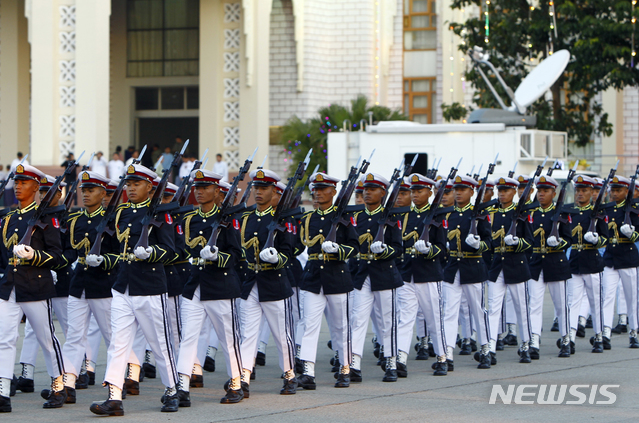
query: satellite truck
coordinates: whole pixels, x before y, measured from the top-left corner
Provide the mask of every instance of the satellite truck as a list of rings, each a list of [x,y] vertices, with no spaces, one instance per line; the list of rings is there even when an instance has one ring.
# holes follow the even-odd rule
[[[479,109],[472,112],[464,124],[423,124],[406,121],[389,121],[367,126],[365,130],[356,131],[332,132],[328,134],[328,174],[344,179],[360,156],[367,157],[376,150],[369,170],[390,176],[396,164],[403,158],[408,162],[412,161],[415,154],[420,154],[413,171],[423,173],[435,166],[440,159],[439,170],[444,174],[463,157],[460,173],[465,174],[470,173],[473,166],[488,165],[499,154],[493,178],[505,176],[517,166],[517,174],[532,174],[547,156],[549,166],[556,160],[564,164],[568,158],[568,141],[566,132],[535,130],[536,116],[526,115],[527,108],[546,93],[564,71],[570,59],[570,53],[566,50],[558,51],[539,64],[522,82],[514,93],[506,84],[481,48],[476,47],[468,52],[475,67],[482,76],[500,105],[502,109]],[[489,67],[511,100],[511,106],[507,107],[483,71],[482,66]],[[559,182],[567,176],[567,171],[559,169],[552,174]],[[599,176],[592,172],[582,172],[592,176]]]

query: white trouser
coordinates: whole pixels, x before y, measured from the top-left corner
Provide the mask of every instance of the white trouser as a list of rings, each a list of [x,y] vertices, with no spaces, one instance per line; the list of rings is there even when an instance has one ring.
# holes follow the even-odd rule
[[[293,292],[293,296],[291,298],[294,329],[293,339],[296,345],[301,345],[302,338],[303,334],[303,330],[301,327],[301,323],[303,312],[303,292],[306,292],[301,290],[297,287],[292,287]]]
[[[70,295],[68,302],[69,330],[68,335],[63,347],[63,354],[66,372],[78,376],[84,359],[87,346],[87,334],[92,314],[95,317],[101,332],[105,339],[107,347],[110,343],[111,335],[111,298],[95,299],[86,299],[83,292],[82,298],[79,299]]]
[[[428,336],[427,327],[427,326],[422,308],[418,304],[418,308],[415,321],[416,327],[416,334],[418,338],[422,338],[423,337]]]
[[[241,355],[242,368],[252,371],[258,346],[258,341],[261,318],[265,316],[279,352],[279,361],[280,367],[285,373],[294,368],[295,348],[292,337],[293,331],[293,322],[291,298],[276,301],[260,302],[256,282],[247,299],[241,301],[241,328],[242,332]]]
[[[502,311],[505,308],[504,299],[506,292],[510,293],[515,310],[518,328],[519,332],[520,342],[528,342],[531,338],[528,304],[528,296],[526,290],[526,282],[514,284],[506,284],[504,280],[503,270],[495,282],[488,282],[488,294],[490,333],[491,340],[496,340],[499,334],[504,332],[499,330],[499,323],[503,315]]]
[[[27,318],[25,326],[24,338],[20,356],[20,363],[29,364],[35,366],[38,352],[38,341],[30,323]],[[68,326],[68,318],[67,303],[68,297],[56,297],[51,299],[53,311],[59,322],[66,340]]]
[[[507,329],[506,324],[514,324],[517,322],[517,318],[512,297],[508,290],[506,293],[506,300],[504,310],[505,308],[505,321],[503,326],[502,324],[502,332],[506,332]]]
[[[12,379],[13,375],[18,335],[18,329],[23,312],[31,323],[35,337],[43,352],[48,373],[52,377],[57,377],[64,373],[64,365],[61,346],[55,334],[52,312],[52,305],[50,300],[23,302],[18,303],[15,299],[15,290],[12,291],[8,300],[0,299],[0,315],[2,319],[0,326],[0,378]]]
[[[587,317],[591,315],[593,313],[592,312],[588,298],[588,294],[587,294],[586,290],[583,290],[581,305],[579,312],[579,316]],[[601,274],[599,279],[601,280]],[[603,298],[603,296],[600,297]]]
[[[398,344],[399,350],[409,353],[412,341],[413,327],[413,323],[416,317],[418,309],[423,311],[422,321],[425,325],[431,338],[435,352],[439,356],[444,356],[446,353],[446,345],[444,333],[442,289],[442,282],[414,283],[412,278],[411,281],[404,284],[404,293],[397,301],[401,301],[400,310],[400,315],[398,329]],[[418,336],[426,336],[422,334],[418,333]]]
[[[268,344],[271,332],[268,322],[265,316],[264,314],[260,320],[259,335],[259,342],[262,343]]]
[[[218,350],[219,341],[216,333],[211,323],[210,319],[204,319],[202,325],[199,336],[198,341],[197,352],[195,364],[203,366],[205,362],[209,346],[213,346]],[[211,345],[209,341],[212,334],[215,334],[216,345]]]
[[[609,267],[604,267],[602,281],[604,296],[603,307],[604,327],[612,327],[613,322],[614,302],[614,298],[620,281],[623,289],[626,302],[629,328],[636,330],[638,326],[637,307],[637,268],[617,269]]]
[[[583,310],[583,302],[588,303],[592,312],[592,316],[593,328],[596,334],[601,333],[603,326],[603,318],[601,312],[604,298],[602,285],[599,272],[594,274],[572,275],[572,278],[567,281],[569,304],[569,309],[574,311]],[[579,317],[582,316],[586,317],[586,315],[574,312],[570,313],[570,328],[577,329]],[[586,301],[583,300],[586,296]]]
[[[182,299],[181,315],[183,324],[182,339],[180,343],[177,367],[178,373],[190,376],[197,356],[198,342],[203,324],[205,320],[210,320],[217,333],[221,334],[220,343],[225,354],[227,372],[230,378],[241,377],[242,365],[240,354],[240,343],[241,337],[238,317],[234,299],[200,301],[200,286],[195,290],[192,301],[186,298]]]
[[[331,331],[332,351],[338,351],[339,357],[351,357],[351,336],[348,312],[349,308],[348,293],[338,294],[324,295],[323,290],[318,294],[302,290],[304,303],[303,304],[304,312],[302,323],[300,360],[316,363],[317,348],[324,310],[331,316],[331,322],[333,327]]]
[[[453,284],[446,282],[443,283],[444,314],[444,320],[445,338],[447,345],[454,348],[456,343],[456,337],[459,325],[459,314],[462,292],[468,300],[469,310],[474,319],[478,323],[476,328],[478,337],[478,341],[480,345],[484,345],[489,342],[490,337],[489,333],[488,314],[484,307],[484,300],[483,283],[461,284],[460,279],[459,271],[457,271]]]
[[[354,289],[352,321],[352,350],[354,355],[362,356],[370,316],[373,309],[377,309],[381,318],[378,337],[378,341],[384,347],[384,357],[391,357],[397,355],[397,323],[396,290],[392,289],[379,291],[372,291],[369,276],[364,282],[361,290]]]
[[[91,313],[91,316],[87,335],[86,352],[86,359],[91,362],[96,363],[98,358],[99,350],[100,345],[102,337],[102,333],[93,313]],[[111,332],[110,317],[109,318],[109,334]]]
[[[170,328],[169,334],[174,351],[177,353],[181,341],[182,331],[183,330],[181,314],[180,310],[182,299],[183,298],[180,294],[176,296],[168,297],[168,316],[169,320]]]
[[[569,313],[567,297],[566,281],[548,282],[544,283],[544,275],[542,270],[538,280],[531,279],[527,282],[528,286],[531,325],[533,334],[541,335],[542,325],[542,313],[546,286],[548,287],[554,307],[555,314],[558,318],[559,330],[562,337],[569,333]]]
[[[469,338],[472,336],[473,328],[474,328],[471,314],[469,309],[468,300],[464,292],[462,290],[462,295],[460,303],[459,318],[459,324],[461,328],[461,338]]]
[[[148,296],[130,296],[127,289],[124,295],[112,289],[113,296],[111,312],[112,324],[112,338],[108,349],[105,381],[118,387],[123,388],[125,371],[131,355],[135,338],[139,327],[154,352],[157,368],[164,386],[169,387],[176,386],[178,379],[172,347],[166,335],[169,329],[168,320],[167,294]]]
[[[617,314],[628,314],[628,310],[625,296],[623,287],[619,285],[617,289]]]

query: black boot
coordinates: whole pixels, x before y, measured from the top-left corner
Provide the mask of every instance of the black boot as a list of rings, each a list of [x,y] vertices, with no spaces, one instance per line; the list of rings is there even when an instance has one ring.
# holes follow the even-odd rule
[[[503,339],[497,339],[496,344],[496,350],[499,351],[503,351],[504,349],[505,344]]]
[[[585,326],[578,324],[576,335],[577,337],[584,338],[585,336]]]
[[[139,382],[128,378],[125,379],[124,387],[123,391],[126,391],[127,396],[128,395],[139,395],[140,391],[139,386]]]
[[[559,332],[558,321],[558,320],[559,319],[555,318],[552,325],[551,330],[553,332]]]
[[[63,381],[63,377],[62,375],[53,380],[47,401],[43,404],[43,408],[47,409],[56,408],[61,408],[64,404],[68,397],[67,390],[64,385]],[[74,396],[75,394],[75,389],[70,388],[68,389],[73,389]]]
[[[89,380],[88,384],[91,386],[94,386],[95,384],[95,372],[89,371],[87,371],[87,375],[89,376]]]
[[[17,389],[17,385],[18,379],[14,374],[10,384],[10,397],[15,396]]]
[[[586,321],[585,329],[593,329],[593,326],[592,315],[589,315]]]
[[[531,363],[531,359],[530,354],[528,349],[524,350],[519,352],[520,360],[519,358],[519,363]]]
[[[0,413],[4,413],[11,412],[12,410],[10,397],[8,397],[0,396]]]
[[[350,373],[345,374],[340,372],[334,386],[337,388],[346,388],[350,386]]]
[[[304,389],[305,390],[316,390],[316,386],[315,377],[305,374],[303,374],[303,375],[297,378],[298,386]]]
[[[561,347],[558,357],[562,358],[566,358],[570,357],[570,345],[568,344],[562,344]]]
[[[81,373],[78,377],[75,384],[75,389],[77,390],[88,389],[89,383],[89,377],[87,373]]]
[[[34,392],[35,388],[34,387],[34,383],[33,379],[29,379],[25,378],[21,376],[17,379],[16,389],[19,390],[24,393],[30,393]]]
[[[191,405],[190,396],[190,392],[179,389],[178,390],[177,394],[178,402],[178,406],[181,407],[190,407]]]
[[[227,392],[225,396],[221,399],[220,403],[225,404],[231,404],[238,403],[245,397],[243,389],[239,389],[237,390],[227,390]],[[241,384],[245,384],[244,382]]]
[[[204,363],[203,369],[208,372],[215,372],[215,360],[212,358],[208,356],[206,356],[205,361],[205,365]]]
[[[255,364],[261,366],[265,366],[265,361],[266,357],[265,353],[258,351],[256,357]]]
[[[470,343],[465,339],[462,341],[461,348],[459,355],[471,355],[472,351],[472,347]]]
[[[478,358],[479,364],[477,367],[479,369],[490,369],[491,367],[491,356],[489,351],[488,353],[484,353],[484,354],[480,353]]]
[[[602,353],[604,352],[603,343],[599,341],[594,341],[593,344],[592,353]]]
[[[297,379],[294,377],[290,379],[284,379],[284,382],[283,387],[280,392],[281,395],[292,395],[296,393],[297,386],[298,384]]]
[[[397,369],[393,369],[387,368],[385,372],[385,374],[383,378],[383,382],[396,382],[398,377]]]
[[[179,408],[179,403],[178,394],[177,392],[172,395],[168,395],[165,391],[163,405],[161,409],[161,412],[177,412]]]
[[[145,363],[142,365],[142,369],[144,372],[144,376],[152,379],[156,378],[156,366],[153,365],[149,363]]]
[[[198,375],[192,374],[190,380],[190,384],[188,385],[192,388],[203,388],[204,386],[203,379],[203,375]]]
[[[124,415],[123,405],[121,400],[108,400],[102,403],[93,403],[90,407],[90,411],[97,415],[120,416]]]
[[[434,376],[443,376],[447,375],[448,371],[448,365],[446,361],[442,362],[438,361],[434,364],[433,368],[434,372]]]

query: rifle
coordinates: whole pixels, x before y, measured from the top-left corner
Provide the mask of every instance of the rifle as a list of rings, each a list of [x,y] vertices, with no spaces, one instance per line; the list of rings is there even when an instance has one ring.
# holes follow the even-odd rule
[[[494,171],[495,166],[499,155],[499,152],[494,159],[493,163],[489,164],[488,169],[486,176],[482,181],[481,185],[478,191],[474,207],[472,213],[472,219],[469,234],[477,236],[477,221],[481,216],[483,210],[481,206],[482,204],[488,178]]]
[[[637,165],[636,171],[633,176],[632,175],[628,193],[626,198],[626,202],[624,205],[624,211],[625,215],[623,224],[632,225],[630,217],[630,213],[634,210],[633,204],[633,200],[636,183],[636,179],[639,173],[639,165]]]
[[[518,162],[515,162],[515,164],[512,171],[509,171],[508,176],[509,178],[513,178],[515,174],[516,169],[518,164]]]
[[[154,172],[156,172],[156,171],[160,165],[163,161],[163,157],[161,154],[160,156],[153,166],[153,167],[149,168]]]
[[[69,189],[65,198],[64,203],[64,207],[67,212],[70,208],[75,196],[79,182],[79,178],[76,178],[72,185]],[[82,167],[82,171],[86,171],[86,170],[90,169],[91,164],[95,155],[93,152],[87,164]]]
[[[286,188],[282,194],[272,220],[267,226],[269,231],[267,239],[263,249],[272,248],[274,245],[274,241],[277,230],[282,231],[286,230],[285,226],[280,222],[291,215],[290,205],[291,205],[293,189],[296,183],[303,178],[306,169],[310,160],[312,149],[310,149],[304,161],[300,162],[296,171],[293,177],[289,178]],[[297,212],[293,212],[292,214],[297,214]]]
[[[339,223],[345,226],[347,226],[350,222],[342,217],[347,213],[347,207],[359,180],[359,175],[366,172],[370,164],[370,162],[375,151],[374,148],[368,160],[363,160],[360,166],[358,166],[360,158],[357,162],[356,165],[351,167],[348,178],[343,183],[335,203],[336,208],[331,223],[331,228],[325,239],[327,241],[336,242],[336,234]]]
[[[7,177],[0,185],[0,199],[2,198],[6,188],[6,186],[15,176],[15,171],[11,171]],[[23,164],[26,159],[27,159],[28,155],[27,153],[27,155],[23,157],[19,164]]]
[[[147,248],[148,244],[150,228],[151,224],[158,227],[163,223],[155,220],[158,207],[162,202],[164,191],[170,175],[173,168],[177,168],[180,164],[184,153],[190,141],[187,138],[180,152],[174,153],[174,158],[170,168],[163,169],[163,175],[157,186],[148,208],[146,215],[142,218],[142,230],[137,243],[134,249],[140,247]]]
[[[525,220],[524,215],[526,199],[529,195],[532,188],[535,180],[541,173],[548,159],[547,156],[543,163],[537,167],[535,173],[529,180],[521,196],[520,197],[514,212],[513,219],[507,235],[516,236],[516,232],[517,224],[519,220]]]
[[[470,172],[466,174],[468,175],[467,176],[471,177],[473,176],[473,172],[475,168],[475,165],[473,165]]]
[[[552,217],[553,226],[551,231],[550,236],[555,236],[558,241],[560,237],[558,230],[559,224],[560,221],[564,222],[564,219],[561,218],[561,213],[564,205],[567,186],[572,180],[576,173],[576,169],[578,165],[578,160],[576,160],[574,166],[569,172],[566,180],[562,184],[561,190],[558,197],[554,213]]]
[[[78,164],[84,153],[83,151],[76,161],[68,164],[63,174],[57,177],[38,207],[36,211],[29,221],[28,226],[24,235],[18,244],[26,245],[30,245],[31,239],[36,227],[37,226],[44,229],[47,225],[40,221],[42,217],[46,214],[47,208],[49,207],[55,196],[61,183],[65,177],[73,172]]]
[[[194,181],[190,179],[190,174],[183,178],[181,183],[174,197],[173,201],[178,203],[181,208],[186,205],[188,201],[192,187]],[[208,153],[209,149],[207,148],[203,155],[200,159],[195,161],[194,165],[191,172],[199,169],[202,167],[202,163]]]
[[[557,158],[551,167],[550,166],[547,172],[547,176],[552,176],[552,174],[556,167],[558,163],[558,159]]]
[[[248,182],[239,204],[246,204],[248,201],[251,192],[252,186],[253,181],[251,180]],[[265,155],[265,156],[262,163],[257,169],[263,169],[268,155]],[[251,205],[253,206],[247,207],[247,211],[248,210],[252,208],[255,208],[255,205]]]
[[[448,180],[454,179],[463,158],[461,157],[456,167],[452,167],[447,178],[445,179],[441,179],[439,187],[432,203],[423,221],[424,224],[422,232],[419,239],[429,243],[429,234],[430,226],[435,224],[439,227],[439,223],[433,223],[435,216],[440,213],[439,207],[443,198],[444,190]]]
[[[109,224],[114,218],[125,184],[125,179],[122,175],[120,181],[105,211],[103,218],[98,225],[96,238],[89,253],[93,255],[100,255],[101,251],[101,244],[104,233],[111,235],[113,235],[114,230],[108,227]],[[132,163],[135,164],[140,163],[147,147],[146,144],[142,149],[137,159],[134,159]]]
[[[437,163],[435,167],[427,171],[426,175],[423,175],[426,177],[433,180],[436,178],[439,166],[441,163],[442,158],[440,158]]]
[[[404,165],[404,160],[401,162],[400,167],[395,169],[390,182],[389,187],[392,186],[392,190],[386,200],[384,208],[378,220],[378,229],[373,242],[379,241],[384,243],[384,234],[386,226],[394,226],[398,222],[395,220],[391,220],[390,217],[393,212],[393,208],[398,196],[401,184],[404,177],[410,175],[419,155],[420,154],[416,154],[411,164],[409,165]],[[404,167],[402,174],[400,171],[402,167]]]
[[[244,202],[241,202],[238,206],[234,206],[238,186],[250,169],[253,159],[258,149],[256,148],[251,156],[247,158],[244,164],[240,169],[238,175],[234,178],[233,182],[220,206],[220,211],[215,215],[211,224],[212,232],[207,244],[210,247],[216,246],[217,240],[222,227],[227,227],[229,223],[228,218],[238,212],[238,210],[246,207]]]
[[[480,166],[478,173],[473,175],[472,177],[475,181],[479,181],[480,176],[483,168],[483,162]]]
[[[312,173],[308,175],[304,183],[305,184],[300,184],[293,197],[293,200],[291,201],[290,208],[297,208],[301,202],[301,198],[303,193],[310,183],[310,177],[314,174],[319,170],[319,164],[318,164]]]
[[[604,182],[593,205],[593,209],[591,213],[591,220],[589,225],[588,232],[596,232],[596,221],[604,217],[599,215],[602,205],[603,200],[606,194],[607,187],[610,181],[614,177],[619,164],[619,159],[614,168],[611,169],[609,174],[607,178]],[[636,170],[639,171],[639,165]]]

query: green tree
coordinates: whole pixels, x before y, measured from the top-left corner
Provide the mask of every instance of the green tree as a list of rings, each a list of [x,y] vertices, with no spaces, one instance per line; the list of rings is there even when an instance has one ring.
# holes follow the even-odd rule
[[[401,111],[382,106],[369,106],[367,98],[363,95],[359,95],[356,99],[352,100],[350,110],[345,106],[334,104],[319,109],[317,115],[305,121],[294,115],[287,122],[282,128],[280,143],[284,148],[287,155],[286,161],[292,165],[287,168],[290,175],[294,172],[299,162],[303,160],[310,148],[314,148],[309,167],[311,171],[319,164],[320,170],[327,171],[327,139],[329,133],[342,131],[346,120],[351,131],[359,130],[361,120],[369,121],[369,112],[372,112],[372,119],[374,123],[382,121],[397,120],[408,120],[407,116],[403,115]]]
[[[489,43],[485,42],[485,18],[473,17],[464,22],[451,24],[452,29],[465,42],[458,48],[465,52],[474,46],[480,46],[491,53],[491,61],[511,88],[515,89],[527,74],[532,70],[531,59],[545,59],[551,47],[556,51],[563,49],[570,51],[572,57],[565,72],[551,88],[553,99],[550,103],[542,97],[530,107],[529,112],[538,116],[538,129],[566,131],[570,139],[582,146],[588,143],[593,134],[612,135],[612,125],[600,104],[595,101],[596,95],[610,88],[620,90],[627,86],[635,86],[639,81],[639,71],[631,60],[633,51],[632,4],[630,0],[554,0],[557,36],[551,27],[550,2],[546,1],[535,2],[534,9],[528,0],[491,0],[489,7]],[[473,101],[482,108],[500,108],[479,74],[472,67],[465,76],[477,90]],[[452,0],[452,9],[462,9],[477,4],[485,12],[486,0]],[[505,100],[508,96],[490,73],[491,81]],[[445,110],[454,106],[442,105]]]

